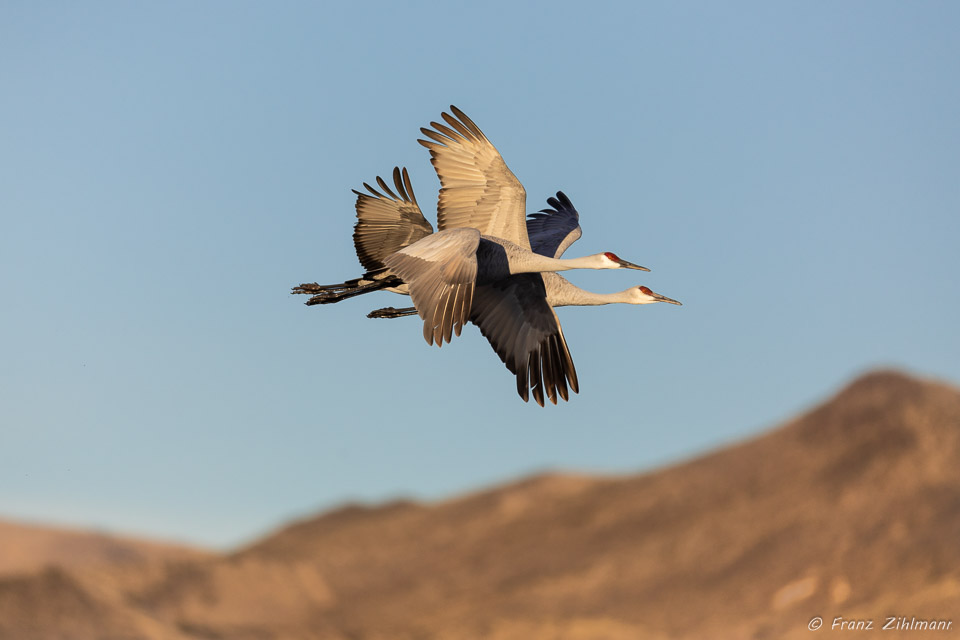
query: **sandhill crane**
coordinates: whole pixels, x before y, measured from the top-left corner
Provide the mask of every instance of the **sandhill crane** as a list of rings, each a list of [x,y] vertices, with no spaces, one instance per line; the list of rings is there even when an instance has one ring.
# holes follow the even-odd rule
[[[310,305],[335,303],[360,294],[382,289],[409,295],[408,286],[404,283],[388,286],[395,282],[391,275],[384,275],[384,260],[393,253],[434,232],[433,228],[423,215],[418,203],[406,168],[394,167],[392,176],[394,184],[393,191],[379,175],[375,178],[380,190],[364,182],[367,193],[353,190],[357,197],[355,207],[357,220],[353,235],[355,250],[361,265],[368,271],[366,276],[331,285],[305,283],[293,288],[293,293],[313,295],[305,304]],[[529,215],[526,222],[529,240],[534,253],[559,258],[570,245],[582,236],[578,212],[564,192],[557,192],[556,197],[547,198],[550,208]],[[416,311],[414,307],[401,309],[403,315],[415,315]],[[374,317],[388,317],[385,309],[380,309]],[[611,260],[620,261],[618,256],[609,252],[605,255]]]
[[[610,294],[597,294],[577,287],[555,272],[511,275],[497,282],[477,286],[470,318],[480,329],[509,370],[516,375],[518,394],[527,402],[532,389],[535,400],[543,407],[545,397],[555,404],[558,397],[568,400],[568,388],[579,391],[576,371],[557,318],[551,307],[573,305],[590,306],[614,303],[643,304],[658,302],[680,303],[641,286]],[[395,167],[393,175],[397,196],[379,176],[377,182],[383,194],[364,182],[369,194],[357,192],[357,222],[354,238],[357,253],[366,269],[376,269],[393,250],[432,230],[419,210],[407,172]],[[548,200],[549,208],[530,215],[526,222],[531,246],[540,254],[559,258],[581,235],[578,212],[565,194],[559,192]],[[297,293],[317,293],[307,304],[334,302],[344,299],[337,287],[347,287],[348,295],[356,295],[360,280],[324,288],[313,285],[303,285],[293,290]],[[394,318],[417,314],[416,308],[396,309],[391,307],[372,312],[369,317]],[[388,289],[407,294],[405,283]]]
[[[527,230],[531,245],[536,253],[559,258],[582,234],[578,212],[568,197],[562,192],[557,192],[556,197],[548,198],[547,203],[550,207],[529,215],[527,219]],[[547,301],[551,307],[564,306],[595,306],[615,303],[638,304],[660,302],[681,303],[651,291],[646,286],[632,287],[623,291],[606,294],[594,293],[577,287],[558,274],[551,272],[543,272],[546,288]],[[364,238],[382,236],[385,244],[396,246],[411,235],[406,227],[414,217],[411,212],[409,199],[400,200],[390,192],[390,198],[378,193],[368,185],[363,183],[376,196],[381,216],[393,221],[390,226],[384,225]],[[415,307],[400,308],[386,307],[368,313],[369,318],[396,318],[418,314]],[[306,304],[315,304],[338,300],[324,300],[322,295],[316,295]],[[355,191],[358,195],[357,210],[361,217],[361,200],[370,197]],[[369,250],[359,245],[358,234],[354,233],[357,254]],[[407,193],[413,193],[405,168],[403,172]],[[410,294],[404,286],[397,289],[389,289],[399,293]],[[400,169],[394,168],[394,179],[399,181]],[[299,286],[294,292],[307,294],[313,291],[301,291]],[[383,181],[378,176],[377,181],[385,189]],[[391,209],[395,209],[393,216],[386,213]],[[386,236],[392,236],[391,241],[386,243]],[[413,207],[419,213],[414,200]]]
[[[431,160],[441,181],[438,209],[438,232],[424,237],[383,259],[384,269],[366,274],[358,280],[315,290],[338,291],[341,298],[405,284],[424,323],[423,336],[429,345],[449,342],[454,332],[459,336],[463,325],[470,317],[474,292],[477,285],[497,281],[515,274],[560,271],[578,268],[594,269],[645,268],[621,259],[610,251],[574,259],[561,259],[533,252],[527,231],[524,188],[507,166],[498,152],[475,123],[456,107],[451,106],[452,115],[445,112],[441,114],[448,126],[431,121],[433,129],[421,128],[421,132],[430,140],[417,140],[431,152]]]

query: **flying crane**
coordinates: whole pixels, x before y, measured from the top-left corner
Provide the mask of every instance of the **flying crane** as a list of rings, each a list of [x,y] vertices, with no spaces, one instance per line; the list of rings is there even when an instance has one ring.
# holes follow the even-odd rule
[[[315,294],[307,304],[330,303],[372,291],[384,289],[412,295],[414,309],[385,309],[372,312],[371,317],[399,317],[417,312],[424,321],[424,337],[429,344],[449,342],[454,331],[458,336],[467,319],[477,325],[509,370],[517,376],[517,391],[526,402],[531,392],[542,407],[545,394],[555,405],[558,397],[568,400],[568,386],[578,393],[576,371],[553,306],[660,302],[681,303],[639,286],[614,294],[596,294],[580,289],[553,272],[576,268],[630,268],[648,271],[609,252],[573,259],[559,258],[581,234],[578,212],[562,192],[547,202],[555,208],[525,216],[525,190],[478,127],[456,107],[450,107],[456,117],[442,113],[447,126],[434,122],[421,130],[429,140],[418,141],[429,150],[441,183],[437,234],[420,212],[406,170],[395,169],[393,176],[398,197],[379,176],[377,182],[384,194],[364,183],[370,195],[357,192],[357,217],[354,239],[359,259],[368,272],[360,278],[335,285],[303,284],[293,292]]]
[[[443,112],[442,117],[450,127],[432,121],[432,129],[420,129],[429,140],[418,140],[428,149],[442,185],[438,207],[438,232],[425,236],[383,259],[384,268],[366,274],[359,281],[359,287],[344,293],[358,294],[405,283],[424,324],[423,333],[426,342],[439,346],[450,341],[453,333],[459,336],[463,325],[469,318],[474,290],[478,283],[492,282],[514,274],[575,269],[646,269],[607,252],[573,259],[560,259],[532,252],[526,228],[525,193],[523,187],[482,132],[463,112],[452,106],[453,116]]]

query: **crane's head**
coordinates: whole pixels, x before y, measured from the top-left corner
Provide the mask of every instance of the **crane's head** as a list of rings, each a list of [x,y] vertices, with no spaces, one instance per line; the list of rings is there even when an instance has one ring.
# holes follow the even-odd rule
[[[648,304],[658,302],[664,302],[682,306],[680,302],[657,293],[645,286],[640,286],[629,289],[625,292],[631,304]]]
[[[596,254],[601,269],[610,269],[627,268],[645,271],[650,271],[648,268],[631,263],[620,258],[614,252],[604,252],[606,253]]]

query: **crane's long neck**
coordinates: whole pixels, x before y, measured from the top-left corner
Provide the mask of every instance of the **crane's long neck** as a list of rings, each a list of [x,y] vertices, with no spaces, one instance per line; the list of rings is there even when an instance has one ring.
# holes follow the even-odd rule
[[[563,259],[552,258],[531,252],[527,252],[518,259],[510,259],[510,274],[544,272],[555,272],[576,269],[598,269],[600,266],[595,256],[589,256],[577,258]]]
[[[526,273],[554,272],[582,268],[590,270],[606,267],[596,255],[570,259],[558,259],[538,254],[503,239],[489,236],[482,236],[477,250],[478,272],[478,281],[499,279],[511,275]]]
[[[611,293],[597,293],[585,290],[574,285],[561,276],[551,273],[543,273],[547,294],[547,301],[552,307],[565,306],[597,306],[616,303],[630,303],[632,299],[629,290]]]
[[[577,295],[563,297],[556,303],[548,301],[552,306],[597,306],[618,303],[630,303],[631,299],[627,297],[626,292],[602,293],[597,293],[579,289]]]

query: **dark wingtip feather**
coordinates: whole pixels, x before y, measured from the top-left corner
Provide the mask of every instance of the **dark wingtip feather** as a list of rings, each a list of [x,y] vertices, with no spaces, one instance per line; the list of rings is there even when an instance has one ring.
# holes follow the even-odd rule
[[[577,376],[575,368],[573,364],[572,358],[570,358],[568,353],[569,364],[569,368],[567,378],[571,390],[575,393],[579,393],[579,385]]]
[[[444,135],[440,131],[436,131],[429,129],[422,129],[423,134],[438,143],[444,145],[454,141],[455,139]],[[439,127],[438,123],[431,123],[432,126]]]
[[[377,176],[376,180],[378,184],[381,188],[391,199],[396,200],[400,199],[396,195],[389,187],[385,181],[379,176]]]
[[[424,322],[423,329],[423,336],[428,345],[433,346],[433,331],[431,327],[430,327],[428,323]]]
[[[531,353],[530,358],[530,380],[534,398],[542,408],[544,405],[544,387],[543,374],[541,365],[542,363],[539,349]]]
[[[402,170],[402,181],[405,187],[406,193],[409,197],[409,201],[413,203],[414,205],[419,206],[417,202],[410,178],[406,168],[404,167]]]
[[[420,139],[416,141],[430,151],[432,155],[436,153],[438,149],[443,149],[445,145],[442,145],[436,142]],[[433,157],[430,161],[434,162]]]
[[[370,185],[364,181],[363,185],[374,197],[378,198],[382,198],[384,194],[382,194]],[[360,195],[367,195],[365,194],[357,194]],[[378,179],[379,181],[379,176]]]
[[[527,369],[526,364],[524,364],[517,368],[516,378],[517,384],[517,392],[524,402],[529,402],[529,390]]]
[[[458,140],[465,136],[466,129],[465,129],[455,121],[452,121],[452,125],[458,130],[456,131],[448,127],[436,122],[431,122],[431,125],[438,131],[452,140]]]
[[[480,128],[461,110],[455,106],[451,104],[450,109],[453,113],[470,131],[481,139],[485,139],[485,136]]]
[[[549,354],[551,362],[551,369],[553,373],[553,381],[560,396],[565,401],[569,401],[569,396],[565,374],[563,368],[559,342],[556,335],[550,335],[547,352]]]
[[[458,132],[459,136],[458,136],[444,126],[443,128],[455,137],[461,137],[465,140],[474,139],[478,136],[468,127],[460,121],[445,112],[441,114],[443,119]],[[435,122],[432,126],[438,126]]]

